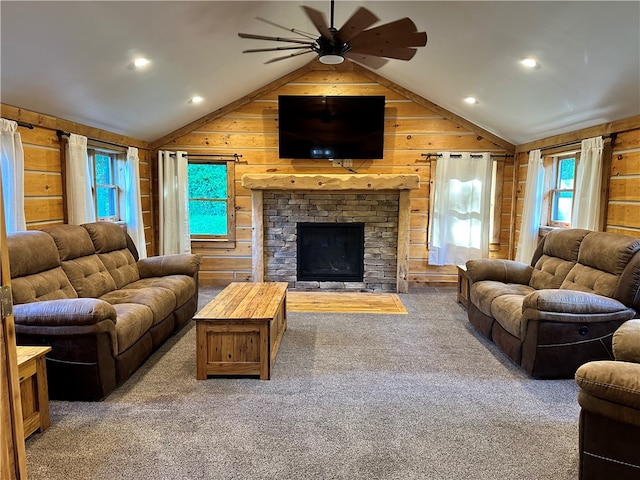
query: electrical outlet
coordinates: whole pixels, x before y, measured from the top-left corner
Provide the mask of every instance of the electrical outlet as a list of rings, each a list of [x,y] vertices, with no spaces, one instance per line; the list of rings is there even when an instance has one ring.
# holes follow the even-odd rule
[[[343,160],[342,161],[342,166],[345,167],[352,167],[353,163],[351,159],[345,159]]]
[[[332,162],[333,167],[338,167],[342,166],[342,160],[338,159],[333,159]]]

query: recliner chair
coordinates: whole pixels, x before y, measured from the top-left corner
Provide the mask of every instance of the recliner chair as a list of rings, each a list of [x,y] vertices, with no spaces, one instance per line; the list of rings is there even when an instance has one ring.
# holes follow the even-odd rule
[[[592,361],[581,366],[576,372],[575,379],[580,388],[578,398],[581,409],[579,425],[580,480],[601,480],[605,479],[626,480],[640,480],[640,319],[634,319],[626,322],[617,329],[613,337],[613,349],[615,361]]]

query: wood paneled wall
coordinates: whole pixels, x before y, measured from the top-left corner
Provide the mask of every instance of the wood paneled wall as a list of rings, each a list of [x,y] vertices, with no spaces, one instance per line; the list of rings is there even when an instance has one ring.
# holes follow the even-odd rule
[[[238,154],[242,156],[235,169],[236,199],[236,243],[234,248],[216,248],[212,243],[200,242],[193,244],[193,251],[203,255],[200,277],[203,283],[224,283],[251,279],[251,192],[242,188],[241,179],[244,174],[262,173],[285,174],[291,173],[336,174],[350,172],[328,161],[278,159],[277,102],[278,95],[382,95],[386,96],[384,158],[380,160],[354,160],[352,170],[364,174],[420,174],[420,188],[411,192],[409,281],[411,285],[456,282],[455,267],[428,266],[427,233],[432,164],[422,154],[449,151],[491,152],[501,155],[514,150],[513,146],[418,96],[356,65],[349,71],[338,71],[315,62],[277,82],[267,86],[226,108],[212,114],[154,143],[151,147],[166,150],[180,150],[200,154]],[[500,165],[507,183],[500,186],[503,193],[500,205],[502,213],[500,240],[493,248],[493,256],[504,256],[508,253],[513,169],[513,157]]]
[[[605,211],[606,209],[604,231],[620,233],[640,238],[640,115],[630,118],[528,143],[517,147],[515,164],[516,175],[515,194],[516,202],[510,225],[515,237],[511,245],[511,258],[515,257],[516,248],[519,237],[527,173],[528,151],[538,148],[548,152],[557,153],[563,149],[554,146],[575,143],[579,144],[581,140],[598,136],[611,136],[612,141],[610,165],[607,176],[607,184],[604,188],[606,200]],[[567,146],[568,151],[576,148]]]
[[[151,187],[151,170],[149,162],[149,147],[146,142],[68,121],[3,104],[1,108],[1,117],[30,124],[34,128],[18,127],[24,148],[25,170],[25,215],[28,229],[38,229],[50,225],[65,223],[64,203],[63,166],[60,141],[56,133],[57,130],[83,135],[89,138],[125,146],[133,146],[139,149],[142,204],[148,255],[152,255],[155,249],[153,230],[153,211]]]

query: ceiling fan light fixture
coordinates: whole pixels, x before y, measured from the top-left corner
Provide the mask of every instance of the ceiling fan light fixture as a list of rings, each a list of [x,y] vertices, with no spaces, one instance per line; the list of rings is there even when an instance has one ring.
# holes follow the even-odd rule
[[[342,55],[336,54],[330,53],[332,54],[324,54],[319,56],[318,58],[321,63],[329,65],[335,65],[340,64],[344,62],[344,58]]]

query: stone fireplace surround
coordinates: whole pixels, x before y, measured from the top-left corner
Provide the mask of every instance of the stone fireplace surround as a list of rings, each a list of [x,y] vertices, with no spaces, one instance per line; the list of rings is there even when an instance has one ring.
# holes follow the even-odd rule
[[[369,270],[365,267],[364,285],[323,285],[327,289],[363,288],[367,290],[408,292],[408,253],[410,201],[410,190],[419,188],[419,176],[414,174],[405,175],[381,174],[377,175],[355,174],[323,175],[285,174],[247,174],[242,177],[242,186],[252,191],[252,269],[254,281],[286,281],[299,288],[309,288],[313,285],[295,285],[295,221],[356,221],[365,222],[365,256],[369,258]]]

